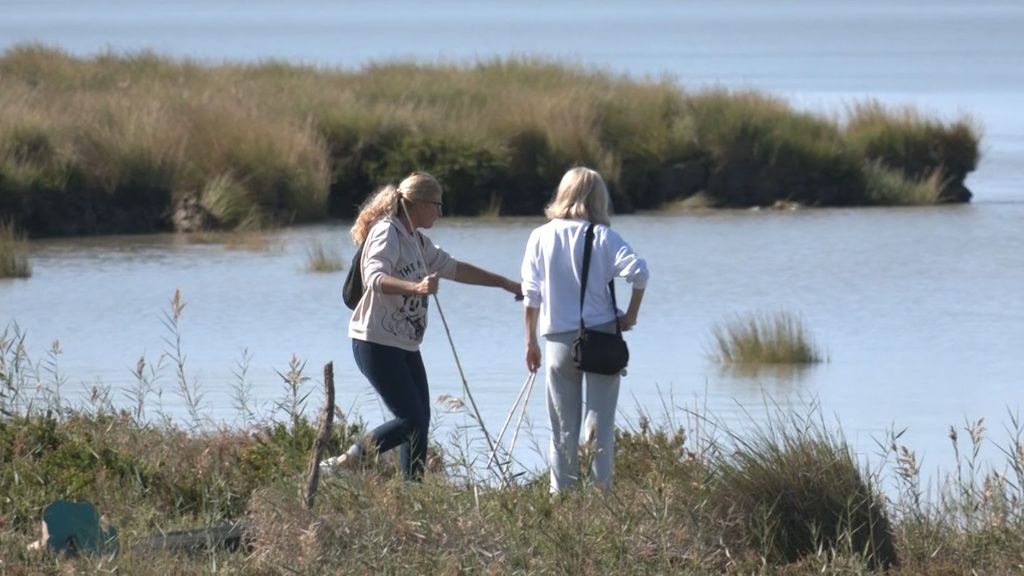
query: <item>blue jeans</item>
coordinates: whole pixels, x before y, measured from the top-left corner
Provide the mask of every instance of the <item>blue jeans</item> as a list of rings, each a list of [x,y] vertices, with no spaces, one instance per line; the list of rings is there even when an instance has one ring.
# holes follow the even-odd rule
[[[379,454],[400,446],[400,464],[406,479],[420,479],[425,468],[430,417],[429,390],[427,378],[420,351],[412,352],[398,348],[353,339],[352,344],[354,357],[358,368],[371,384],[395,418],[375,428],[369,435]]]

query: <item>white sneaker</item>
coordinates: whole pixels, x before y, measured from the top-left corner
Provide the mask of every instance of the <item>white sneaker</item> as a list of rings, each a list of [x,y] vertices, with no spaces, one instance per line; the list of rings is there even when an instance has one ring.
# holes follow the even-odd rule
[[[345,470],[349,470],[353,468],[357,465],[359,458],[348,453],[344,453],[340,455],[332,458],[328,458],[320,462],[319,466],[320,474],[326,477],[334,476]]]

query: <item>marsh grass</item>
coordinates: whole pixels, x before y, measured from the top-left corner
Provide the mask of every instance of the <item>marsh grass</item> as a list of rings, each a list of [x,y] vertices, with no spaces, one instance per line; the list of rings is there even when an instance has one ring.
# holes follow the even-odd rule
[[[214,218],[220,226],[230,229],[238,226],[247,221],[261,219],[260,206],[245,187],[229,174],[221,174],[206,183],[200,196],[200,205]]]
[[[323,242],[318,239],[310,244],[307,248],[307,253],[306,264],[307,270],[314,272],[329,273],[341,271],[344,267],[343,259],[338,252],[325,246]]]
[[[738,317],[714,327],[712,333],[715,348],[709,354],[715,361],[732,366],[783,365],[805,365],[823,362],[825,358],[809,334],[802,320],[786,311],[772,314],[762,313]]]
[[[898,564],[897,552],[884,500],[869,475],[861,470],[845,440],[830,433],[822,423],[793,414],[777,416],[743,436],[733,435],[733,448],[719,453],[713,465],[716,474],[710,489],[711,505],[738,519],[733,527],[750,548],[758,549],[770,563],[791,563],[825,548],[849,557],[862,554],[869,567],[887,569]]]
[[[940,170],[936,170],[917,180],[908,178],[903,172],[886,167],[881,161],[874,161],[866,164],[864,168],[867,194],[874,204],[886,206],[912,206],[933,205],[940,202],[946,183]]]
[[[617,212],[658,208],[702,189],[715,206],[768,206],[781,199],[822,207],[873,204],[865,188],[864,166],[875,161],[917,183],[940,170],[953,190],[977,164],[979,130],[968,118],[947,123],[869,101],[852,109],[846,122],[796,111],[781,99],[748,91],[705,90],[688,93],[669,81],[645,81],[540,59],[499,59],[462,65],[394,63],[371,65],[359,71],[325,69],[279,63],[205,65],[145,53],[78,58],[53,48],[22,44],[0,55],[0,206],[9,207],[17,224],[32,234],[72,234],[169,228],[168,214],[185,198],[198,198],[226,229],[240,225],[254,210],[266,222],[299,222],[351,216],[370,191],[420,168],[430,170],[444,183],[447,214],[539,214],[566,168],[578,162],[598,168],[608,179]],[[663,168],[679,164],[702,166],[703,180],[686,189],[657,183]]]
[[[0,220],[0,278],[28,278],[32,275],[31,265],[28,259],[28,243],[24,234],[17,231],[12,223]]]
[[[423,483],[406,483],[389,457],[322,483],[314,510],[305,509],[299,488],[316,427],[293,409],[311,397],[302,392],[301,362],[293,360],[281,378],[286,382],[284,420],[237,430],[180,431],[172,424],[136,419],[128,410],[86,415],[73,410],[56,417],[38,409],[33,416],[5,413],[0,422],[0,487],[8,497],[0,506],[0,553],[6,570],[24,574],[53,569],[88,572],[114,570],[132,574],[191,573],[525,573],[690,573],[881,574],[956,573],[1004,573],[1016,566],[1024,533],[1018,506],[1019,489],[981,468],[975,447],[984,442],[984,425],[971,422],[965,427],[971,446],[937,500],[907,498],[901,491],[888,499],[878,491],[880,473],[862,470],[841,435],[829,431],[813,406],[809,414],[777,413],[756,430],[730,430],[711,424],[709,415],[686,415],[703,427],[653,426],[644,418],[636,428],[617,432],[616,486],[608,493],[587,486],[551,498],[544,475],[522,477],[505,489],[451,475],[450,465],[432,465]],[[118,557],[51,558],[27,554],[24,547],[36,537],[41,506],[57,497],[90,499],[120,532]],[[211,526],[229,519],[245,520],[246,542],[243,554],[217,548],[185,554],[146,550],[147,537],[165,531]],[[333,452],[364,433],[361,427],[342,420],[331,439]],[[431,458],[472,461],[474,456],[453,445],[441,450],[433,445]],[[898,463],[893,470],[898,480],[917,484],[918,470]],[[1020,427],[1006,450],[1019,469]],[[910,455],[893,435],[891,450]],[[5,345],[5,366],[11,366],[10,345]]]
[[[949,428],[957,462],[932,495],[922,490],[918,458],[895,431],[880,441],[880,465],[870,471],[861,466],[840,432],[829,429],[815,404],[800,412],[768,407],[765,423],[741,429],[720,425],[711,415],[677,407],[672,397],[663,398],[662,424],[654,425],[647,415],[617,431],[616,482],[609,493],[588,485],[550,497],[544,472],[520,474],[504,489],[480,472],[479,440],[465,427],[444,446],[432,444],[424,483],[405,483],[392,457],[370,458],[360,470],[323,480],[313,510],[306,509],[300,489],[317,426],[304,415],[319,398],[297,355],[279,375],[284,389],[269,413],[261,412],[248,391],[249,356],[244,352],[237,366],[236,406],[246,427],[211,426],[194,389],[185,430],[150,405],[166,384],[172,391],[194,383],[183,360],[184,298],[177,292],[166,312],[167,349],[155,365],[140,359],[134,371],[136,388],[52,406],[65,379],[53,345],[42,362],[32,362],[16,324],[0,332],[0,563],[0,571],[17,574],[118,572],[135,574],[286,573],[422,574],[429,573],[605,573],[834,574],[1010,573],[1019,569],[1024,538],[1024,425],[1011,413],[1003,468],[983,466],[980,454],[988,431],[983,420]],[[91,500],[120,534],[118,556],[53,557],[28,554],[25,545],[37,538],[42,507],[56,498]],[[247,535],[241,554],[218,548],[180,553],[147,550],[148,537],[162,532],[211,526],[230,520],[244,521]],[[366,433],[363,424],[342,418],[334,428],[327,451],[335,454]],[[879,491],[888,476],[896,485],[888,497]],[[448,410],[465,413],[465,405],[450,399]]]
[[[982,130],[971,117],[966,116],[947,124],[935,119],[927,118],[912,107],[888,107],[875,100],[867,100],[851,105],[847,115],[846,132],[850,145],[865,158],[879,161],[888,167],[902,170],[910,179],[921,180],[940,168],[962,181],[959,177],[975,170],[981,154],[976,144]]]

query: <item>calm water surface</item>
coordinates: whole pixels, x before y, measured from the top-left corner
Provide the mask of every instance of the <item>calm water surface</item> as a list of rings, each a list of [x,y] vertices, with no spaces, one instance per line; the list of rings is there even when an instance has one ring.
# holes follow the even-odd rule
[[[970,113],[984,128],[983,161],[967,181],[977,200],[967,207],[636,215],[616,218],[614,224],[650,262],[653,276],[639,326],[630,336],[633,358],[620,403],[624,419],[645,411],[658,418],[674,406],[694,408],[739,428],[764,419],[766,402],[800,409],[817,402],[826,421],[838,421],[858,451],[870,455],[887,428],[908,429],[903,441],[924,454],[924,469],[950,466],[947,427],[986,417],[993,439],[1004,442],[1007,412],[1019,409],[1024,373],[1024,112],[1019,105],[1024,95],[1024,6],[1014,2],[895,1],[837,2],[635,2],[622,6],[579,2],[433,3],[428,11],[411,2],[378,3],[310,1],[75,2],[5,1],[0,9],[0,50],[26,40],[58,45],[76,54],[147,49],[206,61],[279,59],[347,68],[394,59],[461,61],[515,55],[555,58],[641,77],[668,75],[687,88],[715,85],[769,90],[806,109],[841,115],[847,104],[868,97],[912,106],[947,119]],[[34,359],[42,360],[52,339],[60,339],[69,396],[100,383],[116,391],[133,383],[130,373],[140,355],[155,364],[167,347],[161,319],[177,287],[187,303],[182,322],[188,374],[206,391],[205,410],[217,422],[237,421],[231,398],[235,366],[246,349],[252,360],[248,375],[259,400],[269,405],[284,394],[279,375],[293,353],[307,362],[307,373],[317,380],[322,363],[334,360],[341,405],[376,423],[384,412],[353,365],[340,297],[341,277],[303,271],[306,249],[317,239],[350,253],[344,223],[281,231],[266,251],[235,250],[215,245],[192,245],[172,236],[37,241],[32,244],[33,277],[26,281],[0,281],[0,326],[18,321]],[[524,379],[520,307],[498,291],[444,284],[440,299],[474,395],[492,429],[498,428]],[[713,326],[738,314],[779,309],[800,314],[831,360],[799,374],[744,376],[724,373],[705,358]],[[539,220],[466,221],[444,219],[430,235],[456,257],[515,276],[526,237]],[[435,309],[424,349],[434,395],[461,395],[458,373]],[[545,440],[544,397],[538,388],[530,403],[537,441]],[[164,409],[181,415],[170,369],[163,371]],[[468,420],[437,407],[441,440]],[[539,467],[540,459],[527,442],[519,456]],[[993,445],[984,453],[1001,460]]]

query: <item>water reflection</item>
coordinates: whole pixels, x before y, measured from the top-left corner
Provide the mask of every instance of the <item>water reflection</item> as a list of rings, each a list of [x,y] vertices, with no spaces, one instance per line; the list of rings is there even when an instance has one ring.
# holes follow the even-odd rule
[[[744,386],[759,386],[763,388],[789,390],[800,389],[803,382],[813,376],[815,370],[820,366],[816,364],[739,364],[718,365],[718,381],[725,385]]]

